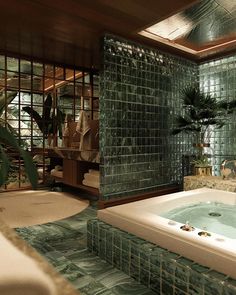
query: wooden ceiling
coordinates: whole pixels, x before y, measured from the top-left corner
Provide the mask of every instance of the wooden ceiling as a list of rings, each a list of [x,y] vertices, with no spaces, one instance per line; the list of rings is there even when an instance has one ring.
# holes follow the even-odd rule
[[[113,33],[145,44],[168,50],[175,50],[161,44],[138,35],[138,32],[144,28],[173,14],[199,1],[193,0],[82,0],[8,0],[1,1],[0,18],[0,51],[37,59],[45,61],[54,62],[66,65],[74,65],[87,68],[99,68],[101,40],[101,38],[105,32]],[[176,52],[181,54],[181,50]]]

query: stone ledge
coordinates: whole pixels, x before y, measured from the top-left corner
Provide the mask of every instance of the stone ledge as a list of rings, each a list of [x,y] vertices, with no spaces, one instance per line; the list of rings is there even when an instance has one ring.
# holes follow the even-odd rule
[[[185,176],[184,179],[184,191],[196,189],[204,187],[221,190],[233,192],[236,192],[236,180],[225,180],[218,176]]]

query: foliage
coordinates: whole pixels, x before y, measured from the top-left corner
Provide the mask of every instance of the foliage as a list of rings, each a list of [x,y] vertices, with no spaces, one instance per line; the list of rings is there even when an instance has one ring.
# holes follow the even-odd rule
[[[225,100],[221,101],[217,101],[216,98],[211,97],[210,94],[206,94],[200,91],[197,87],[192,86],[184,89],[182,93],[183,97],[184,115],[182,116],[180,115],[176,117],[176,123],[177,127],[172,131],[172,134],[177,134],[181,132],[194,133],[198,138],[199,142],[204,142],[204,137],[206,132],[210,126],[215,126],[216,129],[223,127],[226,123],[226,115],[231,114],[236,107],[236,100],[228,102]]]
[[[191,163],[194,164],[195,167],[206,167],[210,166],[210,163],[208,158],[207,155],[203,155],[197,158],[197,159],[192,161]]]
[[[42,115],[41,115],[31,107],[29,106],[23,107],[22,110],[26,112],[30,115],[30,117],[34,119],[40,130],[44,135],[46,137],[51,134],[56,134],[58,130],[59,132],[60,139],[62,136],[62,125],[64,122],[65,118],[65,114],[61,112],[60,108],[56,108],[55,111],[51,111],[53,102],[51,94],[49,93],[46,98],[43,105],[43,110]]]
[[[6,146],[8,151],[9,151],[9,147],[13,148],[14,151],[18,151],[20,155],[21,159],[22,157],[24,161],[25,170],[31,184],[34,189],[37,187],[38,176],[36,167],[35,166],[29,153],[21,148],[18,143],[14,135],[6,128],[2,126],[0,126],[0,168],[1,166],[0,173],[0,186],[1,186],[6,182],[10,168],[10,161],[5,150],[4,146]]]

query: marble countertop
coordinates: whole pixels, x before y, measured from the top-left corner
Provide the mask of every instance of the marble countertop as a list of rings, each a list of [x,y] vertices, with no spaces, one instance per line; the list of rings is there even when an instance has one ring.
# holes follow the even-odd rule
[[[79,295],[80,293],[76,290],[74,288],[66,279],[57,272],[56,271],[48,262],[29,245],[17,235],[15,231],[7,226],[3,221],[0,221],[0,230],[5,237],[9,240],[19,249],[28,256],[32,258],[39,266],[53,281],[54,282],[57,289],[57,294],[60,295]]]
[[[236,192],[236,179],[230,179],[228,180],[223,178],[219,176],[185,176],[184,179],[184,190],[190,190],[205,187],[222,190],[227,191]]]

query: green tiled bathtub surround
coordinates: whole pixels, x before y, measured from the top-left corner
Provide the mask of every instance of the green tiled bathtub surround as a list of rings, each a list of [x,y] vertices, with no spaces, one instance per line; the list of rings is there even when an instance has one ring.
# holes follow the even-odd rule
[[[120,230],[97,219],[88,220],[87,230],[88,244],[88,249],[92,252],[108,262],[113,266],[121,270],[139,282],[145,285],[157,294],[171,295],[175,294],[192,295],[198,294],[205,295],[236,295],[236,280],[196,263],[177,254],[169,251],[126,232]]]
[[[225,99],[229,101],[236,98],[236,56],[235,54],[220,59],[216,59],[202,64],[199,67],[199,75],[200,89],[210,94],[215,97],[219,100]],[[223,128],[216,130],[210,134],[210,139],[212,151],[211,152],[214,156],[213,162],[215,175],[219,175],[220,166],[221,162],[225,159],[236,159],[236,111],[231,116],[225,119],[227,124]]]
[[[181,182],[181,156],[191,151],[191,142],[188,137],[181,134],[177,136],[170,135],[170,131],[173,127],[174,116],[182,111],[180,96],[183,88],[188,84],[196,83],[198,79],[198,66],[194,62],[125,40],[109,35],[105,35],[103,45],[103,66],[100,72],[100,118],[101,194],[103,200],[122,196],[137,194],[147,191],[155,190],[160,185]]]

